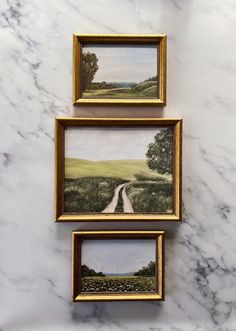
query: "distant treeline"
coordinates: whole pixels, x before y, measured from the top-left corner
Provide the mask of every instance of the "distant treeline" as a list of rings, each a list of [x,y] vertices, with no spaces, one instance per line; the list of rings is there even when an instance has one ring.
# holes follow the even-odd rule
[[[120,87],[132,87],[136,85],[136,83],[132,82],[109,82],[103,81],[101,82],[91,82],[89,88],[92,89],[110,89]]]
[[[151,261],[150,261],[148,265],[145,267],[144,267],[133,274],[135,276],[155,276],[155,262]],[[88,277],[99,276],[103,277],[106,275],[101,272],[97,272],[86,265],[82,265],[81,268],[81,273],[82,277]]]
[[[109,82],[104,81],[100,82],[91,82],[89,86],[90,89],[109,89],[123,87],[134,87],[139,85],[140,83],[138,84],[134,82]],[[147,78],[149,79],[144,80],[144,82],[149,82],[153,81],[156,82],[157,80],[157,75],[155,76]]]
[[[112,83],[108,83],[104,81],[102,82],[91,82],[89,87],[91,88],[89,89],[109,89],[114,88],[114,85],[110,84]]]
[[[145,82],[150,81],[157,81],[157,75],[152,77],[151,77],[145,80]]]
[[[137,272],[133,274],[135,275],[133,276],[155,276],[155,262],[151,261],[150,261],[148,265],[145,267],[144,267]]]
[[[81,271],[82,277],[86,277],[99,276],[106,276],[101,272],[96,272],[95,270],[91,269],[86,265],[82,265],[81,267]]]

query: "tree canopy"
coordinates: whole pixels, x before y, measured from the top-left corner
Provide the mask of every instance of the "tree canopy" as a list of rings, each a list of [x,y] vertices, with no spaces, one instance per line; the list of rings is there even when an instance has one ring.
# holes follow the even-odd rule
[[[97,63],[98,61],[98,59],[95,53],[86,52],[88,53],[82,53],[82,85],[84,90],[88,89],[90,86],[90,85],[94,78],[95,74],[97,71],[99,67]]]
[[[81,268],[81,273],[82,277],[100,276],[106,276],[101,272],[96,272],[95,270],[91,269],[86,265],[82,265]]]
[[[144,267],[135,273],[134,272],[134,276],[155,276],[155,270],[156,270],[155,266],[155,262],[151,261],[150,261],[148,265],[145,267]]]
[[[162,174],[168,174],[172,173],[172,166],[173,150],[172,146],[173,138],[172,128],[168,127],[168,128],[161,129],[161,131],[155,135],[154,140],[154,142],[148,145],[148,149],[146,154],[147,160],[147,164],[150,169],[155,170],[159,173]]]
[[[157,81],[157,74],[156,76],[150,77],[149,78],[145,80],[145,82],[148,81]]]

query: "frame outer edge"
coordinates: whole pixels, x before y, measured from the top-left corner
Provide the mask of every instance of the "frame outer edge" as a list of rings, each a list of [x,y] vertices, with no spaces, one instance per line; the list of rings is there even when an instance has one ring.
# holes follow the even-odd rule
[[[74,106],[76,103],[78,99],[79,101],[80,95],[80,74],[79,76],[80,68],[80,63],[81,59],[80,52],[80,44],[78,35],[74,34],[73,35],[73,101],[72,99]]]
[[[164,231],[162,235],[160,235],[162,242],[162,293],[161,297],[162,295],[162,300],[165,301],[165,233]]]
[[[183,147],[183,119],[181,119],[180,122],[180,142],[179,146],[180,150],[180,166],[179,164],[180,170],[180,176],[179,183],[180,187],[179,189],[180,195],[179,199],[180,203],[179,210],[179,217],[182,222],[183,203],[182,200],[182,183],[183,175],[182,171],[183,171],[182,167]]]
[[[56,137],[55,138],[56,164],[55,168],[56,172],[56,198],[55,202],[56,217],[56,221],[61,222],[77,222],[108,221],[177,221],[177,222],[181,221],[182,215],[182,119],[178,118],[74,118],[55,118],[56,125],[55,126]],[[116,126],[133,127],[136,125],[140,126],[165,125],[172,125],[175,129],[175,149],[176,153],[175,160],[175,201],[175,211],[171,214],[141,214],[135,213],[134,215],[130,214],[114,215],[116,214],[100,214],[102,213],[93,214],[89,213],[85,214],[75,214],[71,215],[67,214],[63,214],[63,186],[64,176],[63,172],[64,166],[64,145],[65,141],[64,136],[65,127],[99,126]]]
[[[63,123],[64,122],[57,118],[55,120],[55,161],[56,159],[55,166],[55,190],[56,188],[55,197],[55,220],[57,223],[62,215],[63,217],[62,208],[62,199],[63,177],[63,170],[62,172],[64,161],[64,128]]]
[[[55,222],[56,222],[59,216],[58,213],[58,189],[59,191],[58,182],[58,145],[58,123],[57,119],[55,119],[54,124],[55,137],[54,156],[55,163],[54,168],[55,171],[54,178],[55,183],[54,184],[55,193],[54,206],[54,214]]]
[[[73,79],[74,85],[73,92],[73,104],[76,106],[92,106],[90,105],[103,106],[109,105],[118,106],[123,105],[130,106],[128,105],[145,106],[166,106],[166,81],[167,77],[166,73],[167,69],[167,34],[149,34],[145,35],[125,34],[105,34],[101,35],[93,34],[81,34],[73,33]],[[146,43],[150,42],[154,43],[159,43],[160,47],[160,56],[159,93],[160,94],[158,99],[96,99],[89,99],[81,98],[81,75],[79,74],[81,70],[81,42],[108,42],[122,43],[122,39],[126,43],[130,42],[131,44],[140,42]]]
[[[183,140],[182,136],[183,128],[183,121],[184,120],[180,119],[177,124],[178,144],[177,143],[178,151],[177,159],[178,165],[178,186],[178,190],[177,195],[178,193],[178,199],[177,203],[178,211],[177,216],[180,222],[181,220],[182,222],[182,146]]]
[[[154,231],[147,230],[141,231],[139,230],[135,231],[131,230],[121,231],[116,230],[112,231],[72,231],[72,282],[73,302],[97,302],[101,301],[105,302],[114,301],[151,301],[155,300],[160,301],[165,301],[164,278],[164,251],[165,233],[163,230],[159,231],[154,230]],[[83,240],[83,235],[85,239],[91,235],[91,237],[96,237],[96,233],[98,235],[104,235],[104,237],[112,235],[119,237],[119,235],[130,235],[130,237],[137,235],[153,235],[156,241],[157,259],[156,261],[158,269],[158,293],[153,294],[147,293],[146,295],[138,293],[136,294],[126,294],[118,295],[120,294],[108,295],[109,294],[103,295],[96,294],[90,295],[85,294],[81,296],[80,293],[76,293],[75,283],[79,273],[78,270],[78,266],[75,265],[75,258],[78,258],[78,248],[77,237],[81,237],[81,240]],[[79,265],[81,262],[81,252],[80,254],[80,258]],[[129,239],[129,236],[126,237]]]
[[[163,106],[166,106],[166,96],[167,90],[166,92],[167,80],[167,36],[165,35],[161,40],[160,44],[161,46],[161,54],[162,52],[160,59],[162,62],[161,64],[160,62],[161,76],[161,80],[162,80],[160,98],[162,100],[163,104]]]
[[[75,294],[75,239],[76,233],[74,232],[72,232],[72,301],[75,302],[76,295]]]

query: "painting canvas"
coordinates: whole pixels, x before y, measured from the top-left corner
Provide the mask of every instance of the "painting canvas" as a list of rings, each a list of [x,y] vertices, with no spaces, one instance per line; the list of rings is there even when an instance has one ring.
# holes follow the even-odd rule
[[[159,66],[158,59],[159,46],[155,44],[118,45],[116,44],[84,44],[82,48],[82,98],[91,99],[117,99],[121,98],[125,99],[134,98],[136,99],[141,98],[159,98],[159,75],[158,70]]]
[[[164,300],[164,231],[129,231],[76,231],[72,232],[73,252],[73,260],[72,264],[73,272],[73,302],[86,301],[107,301],[140,300]]]
[[[174,210],[173,185],[173,159],[174,155],[173,126],[153,127],[90,127],[74,128],[70,127],[65,130],[64,190],[63,194],[64,206],[64,213],[71,214],[89,213],[120,214],[125,213],[129,214],[140,213],[173,214]]]
[[[130,35],[126,34],[118,35],[114,34],[110,35],[87,35],[73,34],[73,65],[74,63],[73,78],[74,85],[73,94],[73,101],[75,105],[133,105],[140,106],[144,105],[157,106],[164,106],[166,103],[166,78],[167,62],[166,64],[167,36],[164,34],[158,35]]]
[[[81,261],[80,280],[81,293],[98,293],[102,294],[113,293],[155,293],[157,286],[156,281],[157,277],[156,262],[156,241],[153,239],[115,239],[111,240],[107,239],[99,240],[83,240],[81,247]]]

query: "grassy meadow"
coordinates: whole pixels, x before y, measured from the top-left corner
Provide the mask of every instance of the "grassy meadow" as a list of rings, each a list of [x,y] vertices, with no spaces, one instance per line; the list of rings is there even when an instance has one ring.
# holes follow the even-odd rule
[[[127,182],[126,193],[130,201],[135,212],[146,213],[150,212],[157,213],[171,213],[173,208],[172,193],[172,181],[171,176],[161,175],[156,172],[149,169],[145,160],[123,160],[101,161],[95,161],[67,158],[65,161],[64,200],[64,212],[71,213],[102,212],[111,201],[113,197],[116,187]],[[120,191],[117,206],[115,210],[116,213],[123,212],[122,206],[123,202]]]
[[[105,177],[82,177],[80,178],[65,178],[64,187],[64,211],[67,213],[74,213],[81,212],[79,213],[92,212],[102,212],[105,208],[110,202],[112,200],[115,188],[119,185],[127,181],[121,178]]]
[[[173,184],[169,182],[157,181],[153,181],[147,180],[145,181],[137,181],[132,183],[128,185],[126,191],[135,212],[146,213],[156,213],[154,212],[163,213],[172,213],[173,211],[172,185]]]
[[[120,293],[131,292],[137,293],[138,292],[155,292],[156,286],[155,277],[149,276],[151,277],[129,276],[105,276],[103,277],[83,277],[81,280],[81,292],[84,293],[116,293],[116,292]]]
[[[89,89],[85,91],[83,91],[82,96],[84,98],[138,98],[155,98],[158,96],[157,83],[154,81],[145,81],[138,84],[133,87],[119,87],[103,89]]]
[[[147,165],[145,160],[122,160],[100,161],[94,161],[77,159],[69,158],[65,158],[65,178],[95,177],[111,177],[122,178],[128,180],[134,180],[137,173],[144,176],[152,176],[155,178],[161,178],[165,179],[167,177],[162,175],[158,175],[155,171],[150,170]]]

